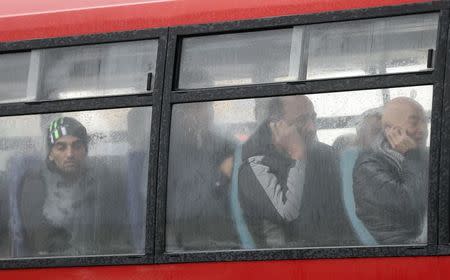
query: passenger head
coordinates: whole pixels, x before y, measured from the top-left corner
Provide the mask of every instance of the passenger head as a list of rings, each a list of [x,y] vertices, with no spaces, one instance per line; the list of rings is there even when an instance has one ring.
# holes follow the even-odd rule
[[[412,99],[407,97],[399,97],[390,101],[385,105],[382,118],[382,125],[384,132],[388,128],[395,128],[403,131],[415,142],[417,146],[421,147],[425,146],[428,133],[426,118],[423,107],[419,103]]]
[[[214,115],[213,114],[213,109],[211,103],[204,102],[202,103],[195,103],[183,104],[178,106],[174,107],[174,113],[172,121],[172,131],[177,135],[173,138],[177,146],[181,148],[187,145],[193,148],[203,150],[205,142],[209,141],[212,123]]]
[[[295,126],[298,132],[307,144],[310,143],[316,139],[316,114],[312,103],[310,99],[303,95],[298,95],[294,96],[274,97],[269,104],[269,122],[283,122],[289,126]]]
[[[371,109],[364,112],[361,116],[356,128],[357,137],[356,141],[357,141],[358,146],[364,149],[370,147],[373,141],[380,132],[381,130],[381,122],[382,114],[380,108],[374,108],[376,109]]]
[[[356,135],[354,134],[345,134],[337,137],[333,143],[332,146],[336,153],[340,153],[344,151],[349,148],[354,147],[356,144]]]
[[[88,138],[86,128],[79,122],[76,119],[68,117],[62,117],[54,120],[49,127],[47,141],[48,151],[47,162],[50,168],[67,177],[73,177],[79,175],[85,164],[85,160],[87,156],[88,146]]]

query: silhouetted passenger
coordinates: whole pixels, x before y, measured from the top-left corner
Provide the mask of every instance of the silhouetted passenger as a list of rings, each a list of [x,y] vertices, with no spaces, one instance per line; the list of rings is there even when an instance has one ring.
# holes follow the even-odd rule
[[[370,148],[371,144],[377,137],[380,133],[381,129],[381,121],[382,115],[379,108],[374,108],[376,109],[371,109],[366,111],[361,115],[361,119],[358,124],[356,128],[357,134],[356,143],[360,150],[364,150]]]
[[[428,152],[426,148],[427,130],[426,117],[422,106],[412,99],[404,97],[394,99],[385,105],[382,117],[382,130],[372,143],[371,148],[360,155],[355,165],[353,174],[356,209],[356,213],[379,244],[405,244],[423,242],[425,240],[417,240],[423,230],[427,212],[428,172]]]
[[[357,159],[361,151],[369,149],[372,143],[381,130],[381,117],[380,108],[375,108],[366,111],[357,118],[356,127],[356,136],[353,145],[348,146],[340,151],[339,155],[342,183],[342,187],[345,207],[353,228],[360,241],[363,245],[376,245],[376,241],[371,235],[357,216],[356,213],[355,200],[353,190],[353,170]]]
[[[232,249],[238,247],[237,236],[235,232],[229,206],[230,179],[233,159],[234,145],[230,142],[216,135],[211,132],[211,124],[213,120],[212,107],[207,103],[193,103],[179,107],[183,109],[174,116],[172,122],[168,187],[168,198],[166,236],[166,250],[171,251],[191,251]]]
[[[283,247],[333,246],[355,244],[355,238],[344,210],[340,190],[340,179],[336,156],[331,147],[317,141],[315,120],[316,116],[312,103],[306,96],[290,96],[271,99],[269,106],[269,116],[244,145],[242,149],[242,164],[239,175],[239,200],[247,226],[256,248]]]
[[[341,135],[336,138],[332,145],[333,148],[336,153],[339,154],[345,150],[356,146],[356,135],[354,134],[343,134],[345,135]]]

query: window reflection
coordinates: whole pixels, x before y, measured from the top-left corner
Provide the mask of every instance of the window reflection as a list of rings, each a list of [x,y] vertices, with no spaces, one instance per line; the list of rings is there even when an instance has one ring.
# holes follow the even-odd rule
[[[427,54],[429,49],[436,49],[438,14],[422,14],[388,18],[352,21],[329,24],[312,25],[308,27],[310,36],[308,58],[308,79],[317,79],[371,75],[391,73],[413,72],[427,69]]]
[[[146,194],[148,177],[148,166],[151,116],[151,107],[132,108],[39,115],[2,117],[1,127],[7,132],[1,139],[0,165],[3,183],[0,192],[1,208],[7,212],[0,215],[1,231],[0,255],[4,257],[84,256],[91,255],[126,254],[144,254]],[[30,125],[30,130],[24,129]]]
[[[268,98],[181,104],[173,105],[169,165],[166,228],[166,248],[167,252],[302,247],[395,245],[425,243],[426,237],[428,158],[427,146],[432,99],[432,86],[413,87]],[[387,125],[382,119],[386,107],[394,106],[394,112],[405,110],[415,112],[410,125],[418,128],[401,127],[400,121],[389,126],[399,132],[393,132],[394,142],[386,142]],[[366,166],[365,157],[374,157],[390,164],[389,152],[396,157],[396,164],[378,167]],[[378,177],[386,178],[394,188],[380,197],[377,189],[387,183],[371,180]],[[397,180],[387,176],[399,170],[414,176]],[[406,189],[404,193],[396,193],[395,187]],[[375,169],[375,174],[366,171]],[[397,199],[398,204],[390,204]]]
[[[148,73],[152,73],[154,78],[158,45],[157,40],[143,40],[139,41],[101,44],[58,48],[40,49],[27,52],[4,54],[0,54],[0,103],[9,102],[81,98],[104,96],[137,94],[147,92]],[[151,86],[153,89],[154,81],[152,78]]]
[[[279,77],[283,77],[289,74],[289,60],[291,49],[292,29],[281,29],[279,30],[274,30],[255,32],[247,32],[235,34],[216,35],[197,38],[187,38],[183,40],[180,68],[180,73],[179,88],[191,88],[214,87],[271,82]]]
[[[0,103],[7,102],[11,102],[24,101],[32,99],[35,95],[27,96],[27,85],[29,76],[30,58],[30,52],[25,52],[21,53],[1,54],[0,57]]]
[[[297,26],[289,29],[270,30],[183,38],[181,51],[179,88],[198,88],[232,86],[249,84],[266,83],[372,75],[421,71],[428,69],[428,49],[436,49],[437,30],[439,14],[435,13],[361,20]]]
[[[97,45],[56,48],[34,51],[40,57],[40,85],[37,91],[39,98],[50,99],[63,99],[132,94],[147,92],[147,73],[155,73],[157,46],[157,40],[140,41],[102,44]]]

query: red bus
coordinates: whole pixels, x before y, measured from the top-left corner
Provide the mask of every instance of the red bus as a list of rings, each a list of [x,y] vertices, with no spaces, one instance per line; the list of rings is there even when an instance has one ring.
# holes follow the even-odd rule
[[[449,191],[450,63],[449,39],[450,5],[445,1],[403,0],[236,1],[152,0],[39,1],[19,0],[0,6],[0,269],[2,279],[228,279],[232,278],[383,279],[447,278],[450,271]],[[377,145],[377,139],[387,142],[392,169],[376,168],[369,177],[362,158]],[[418,114],[393,133],[390,124],[410,113],[403,104]],[[411,152],[420,148],[421,156],[407,165]],[[420,126],[420,131],[413,134],[401,127]],[[384,177],[398,175],[396,186]]]

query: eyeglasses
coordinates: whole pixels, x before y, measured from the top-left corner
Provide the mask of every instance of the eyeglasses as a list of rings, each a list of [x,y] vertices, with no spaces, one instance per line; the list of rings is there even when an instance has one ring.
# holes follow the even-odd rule
[[[314,111],[313,113],[309,114],[302,114],[297,117],[293,120],[289,121],[286,121],[289,126],[295,125],[300,128],[302,128],[309,120],[313,122],[314,124],[316,123],[317,115]]]

